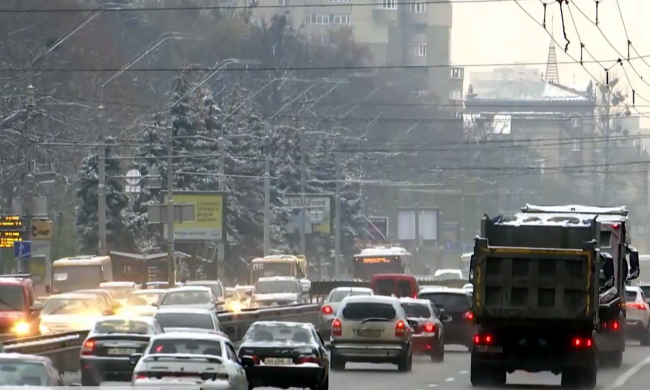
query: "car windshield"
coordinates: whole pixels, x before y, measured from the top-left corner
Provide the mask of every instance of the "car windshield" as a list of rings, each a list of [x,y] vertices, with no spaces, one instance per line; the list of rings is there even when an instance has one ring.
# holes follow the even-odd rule
[[[94,314],[99,313],[100,309],[97,307],[93,307],[93,303],[97,302],[93,299],[79,299],[57,298],[48,299],[41,310],[41,314],[48,315],[56,315],[71,314],[75,315],[86,314]]]
[[[127,299],[132,296],[132,295],[134,291],[133,287],[129,286],[104,286],[100,288],[103,290],[109,291],[114,298],[117,299]]]
[[[224,295],[220,285],[217,283],[203,282],[195,281],[191,281],[186,283],[187,286],[201,286],[210,288],[215,296],[218,297],[223,297]]]
[[[220,341],[195,339],[162,339],[158,340],[154,340],[151,345],[148,354],[182,354],[205,355],[222,356],[222,347]]]
[[[442,308],[447,312],[465,312],[470,310],[471,306],[469,296],[463,293],[457,293],[453,294],[449,293],[441,293],[436,292],[432,293],[421,294],[418,299],[428,299],[435,305]]]
[[[206,291],[198,291],[189,290],[183,291],[168,292],[164,297],[160,305],[185,305],[208,304],[211,302],[210,298],[210,294]]]
[[[93,329],[93,333],[101,334],[125,333],[130,334],[150,334],[150,327],[146,322],[130,320],[126,319],[122,320],[118,319],[112,319],[110,320],[106,320],[98,321]]]
[[[266,294],[289,293],[300,293],[300,289],[298,285],[295,281],[289,280],[271,280],[267,281],[259,281],[256,283],[254,293],[257,294]]]
[[[345,298],[349,296],[368,296],[371,294],[370,291],[366,291],[344,290],[336,290],[338,291],[333,291],[330,295],[328,299],[328,302],[340,302]]]
[[[20,311],[24,310],[25,305],[25,301],[23,293],[23,286],[19,285],[0,285],[0,311]]]
[[[132,295],[127,301],[127,305],[132,306],[140,306],[151,305],[155,304],[160,303],[160,301],[164,295],[164,293],[150,293],[141,293]]]
[[[50,383],[50,377],[44,363],[32,362],[28,362],[17,360],[3,360],[0,361],[0,386],[51,386],[55,384]]]
[[[646,297],[650,296],[650,285],[648,286],[640,286],[641,289]]]
[[[407,317],[411,317],[428,318],[432,316],[430,309],[426,305],[422,304],[412,303],[403,303],[402,305],[406,313]]]
[[[163,329],[168,328],[187,328],[210,329],[215,329],[213,321],[209,314],[191,313],[157,313],[155,317]]]
[[[348,303],[344,308],[342,312],[343,318],[351,320],[363,320],[369,318],[382,318],[390,321],[396,317],[396,312],[394,308],[391,304],[370,302],[360,302],[358,303]]]
[[[265,323],[252,325],[250,329],[244,337],[244,342],[263,343],[268,343],[272,342],[277,343],[300,344],[311,344],[315,341],[313,335],[309,328],[300,325],[276,324],[268,324]]]

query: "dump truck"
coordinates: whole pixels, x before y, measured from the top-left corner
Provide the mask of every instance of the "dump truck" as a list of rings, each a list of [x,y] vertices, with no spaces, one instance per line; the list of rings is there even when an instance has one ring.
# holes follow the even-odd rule
[[[521,209],[521,215],[516,215],[517,220],[528,224],[539,223],[563,223],[568,224],[596,222],[600,225],[599,233],[593,237],[596,241],[602,257],[601,269],[610,263],[613,270],[613,279],[601,293],[599,299],[599,317],[600,321],[597,335],[599,350],[599,361],[603,366],[617,367],[621,366],[626,344],[625,340],[626,328],[625,297],[625,284],[639,277],[639,264],[637,250],[631,246],[630,223],[628,216],[628,211],[625,206],[604,207],[596,206],[573,205],[540,206],[528,204]]]
[[[595,388],[598,369],[598,346],[595,335],[599,322],[598,298],[601,281],[599,276],[600,254],[593,236],[599,233],[600,226],[596,222],[569,224],[561,223],[539,224],[525,224],[499,217],[494,219],[486,217],[481,222],[481,235],[475,239],[475,246],[470,268],[470,282],[474,285],[473,312],[477,329],[471,351],[471,382],[473,386],[499,386],[506,383],[506,374],[516,371],[539,372],[549,371],[561,376],[562,387]]]

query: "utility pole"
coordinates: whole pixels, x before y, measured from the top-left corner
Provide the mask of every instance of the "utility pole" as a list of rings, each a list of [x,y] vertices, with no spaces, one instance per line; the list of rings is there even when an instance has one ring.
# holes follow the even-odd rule
[[[106,197],[106,148],[104,144],[104,137],[105,117],[103,99],[104,101],[104,88],[102,85],[100,95],[100,104],[98,112],[99,116],[99,140],[100,146],[98,152],[98,227],[99,243],[98,254],[104,257],[107,253],[107,226],[106,216],[107,212]]]
[[[226,155],[225,150],[226,146],[226,142],[224,138],[220,137],[217,141],[220,158],[219,163],[219,173],[218,184],[220,192],[225,193],[226,191],[225,163]],[[222,239],[218,244],[217,261],[217,280],[222,276],[226,277],[225,276],[224,268],[225,256],[225,243]],[[227,237],[227,234],[223,234],[223,236]]]
[[[270,139],[267,135],[264,140],[265,165],[264,178],[264,248],[264,256],[270,255],[270,223],[271,218],[270,203],[270,160],[271,156],[270,149]]]
[[[335,277],[340,278],[340,262],[341,258],[340,254],[341,234],[341,207],[340,209],[341,173],[340,151],[341,137],[340,132],[337,132],[336,137],[336,155],[335,159],[336,169],[336,174],[335,181],[336,179],[335,196],[335,212],[336,216],[335,235]]]
[[[35,179],[33,173],[31,153],[31,146],[28,139],[28,123],[31,118],[32,111],[35,105],[34,88],[30,83],[27,88],[27,99],[26,106],[27,112],[25,120],[23,136],[25,148],[24,150],[26,162],[25,167],[25,173],[23,177],[22,198],[22,206],[24,217],[24,221],[23,225],[27,232],[27,239],[29,239],[29,234],[31,227],[31,218],[33,213],[35,186]],[[23,271],[23,260],[19,258],[17,266],[18,271]]]
[[[416,246],[415,265],[414,270],[418,275],[420,272],[420,241],[421,243],[420,236],[420,220],[419,222],[420,212],[419,205],[417,202],[415,205],[415,232]]]
[[[610,116],[612,99],[611,92],[609,85],[607,85],[606,101],[606,111],[605,146],[605,170],[603,184],[602,195],[603,199],[602,206],[608,205],[610,201],[609,194],[609,182],[610,160]]]
[[[306,214],[307,210],[305,202],[306,184],[306,168],[304,140],[305,135],[305,131],[304,127],[301,127],[299,133],[299,147],[301,155],[300,158],[300,190],[301,196],[300,223],[300,248],[301,254],[305,255],[306,251]]]
[[[168,264],[168,280],[169,288],[173,288],[176,281],[175,257],[174,240],[175,239],[174,222],[173,182],[174,178],[173,167],[173,127],[170,123],[167,136],[167,152],[168,156],[167,179],[167,228]]]

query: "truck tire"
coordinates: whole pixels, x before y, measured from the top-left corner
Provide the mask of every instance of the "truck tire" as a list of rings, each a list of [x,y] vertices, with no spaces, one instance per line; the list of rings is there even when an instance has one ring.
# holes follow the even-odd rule
[[[613,368],[618,368],[622,365],[623,355],[623,351],[616,351],[609,354],[606,365]]]
[[[474,387],[503,386],[506,382],[506,370],[496,365],[487,365],[475,362],[472,358],[470,373],[470,381]]]

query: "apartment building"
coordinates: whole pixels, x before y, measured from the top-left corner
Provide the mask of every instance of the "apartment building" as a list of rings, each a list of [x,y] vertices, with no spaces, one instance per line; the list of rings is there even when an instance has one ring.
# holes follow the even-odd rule
[[[365,45],[371,52],[373,65],[422,66],[418,69],[409,69],[408,72],[421,72],[427,76],[429,92],[437,96],[442,104],[448,104],[450,97],[450,72],[452,9],[452,3],[429,3],[422,1],[405,2],[401,0],[248,0],[251,6],[260,6],[252,11],[253,18],[269,20],[274,14],[285,14],[289,16],[294,26],[316,39],[327,41],[329,29],[348,26],[352,28],[356,42]]]

